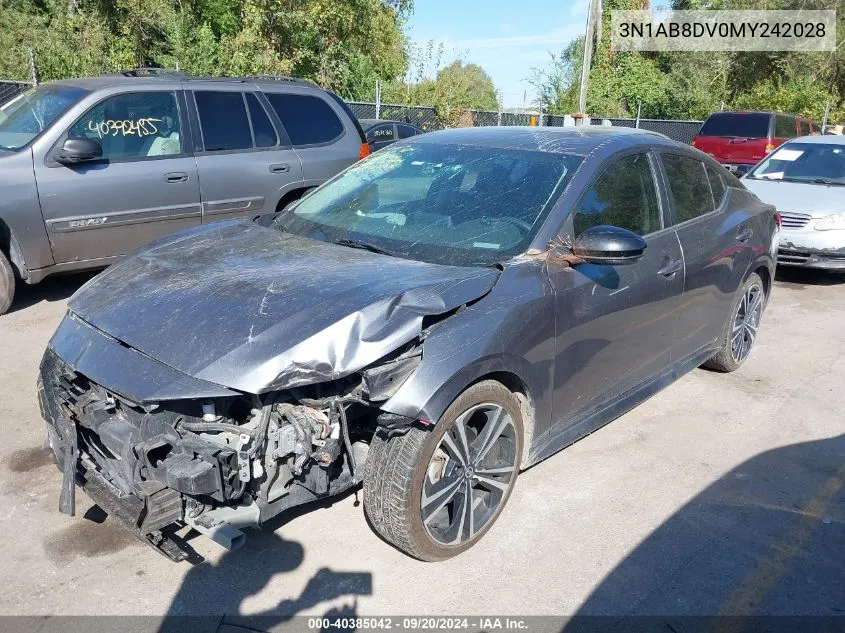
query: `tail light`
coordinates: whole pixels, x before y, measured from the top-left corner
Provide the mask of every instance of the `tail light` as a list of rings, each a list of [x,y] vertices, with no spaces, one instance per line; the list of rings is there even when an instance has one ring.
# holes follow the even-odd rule
[[[767,143],[765,147],[765,152],[768,153],[769,153],[775,149],[775,145],[771,143]]]
[[[780,213],[779,212],[775,212],[774,217],[774,219],[778,228],[782,228],[782,217]]]
[[[359,154],[359,160],[369,156],[371,152],[370,147],[368,143],[365,142],[361,144]]]

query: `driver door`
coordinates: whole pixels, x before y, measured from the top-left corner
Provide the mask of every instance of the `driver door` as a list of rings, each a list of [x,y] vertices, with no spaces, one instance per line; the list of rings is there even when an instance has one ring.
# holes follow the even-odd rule
[[[637,153],[610,160],[608,165],[583,195],[563,230],[574,238],[590,226],[611,225],[631,230],[644,237],[648,245],[642,258],[631,264],[617,265],[584,263],[568,268],[549,259],[549,274],[555,292],[556,350],[553,418],[557,423],[552,433],[573,432],[573,441],[589,430],[593,415],[669,367],[671,363],[671,350],[684,283],[682,251],[675,232],[664,224],[662,199],[657,186],[654,157],[647,153]]]
[[[59,140],[53,150],[59,149],[66,138],[83,137],[98,141],[103,148],[102,159],[62,166],[52,158],[52,153],[43,161],[35,160],[35,171],[40,201],[55,261],[59,263],[115,257],[128,252],[160,236],[201,223],[200,195],[196,161],[190,152],[177,91],[142,91],[109,96],[84,114]]]

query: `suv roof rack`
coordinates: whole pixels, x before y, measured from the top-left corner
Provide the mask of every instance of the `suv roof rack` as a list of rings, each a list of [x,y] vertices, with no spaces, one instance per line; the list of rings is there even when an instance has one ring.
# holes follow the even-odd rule
[[[184,72],[170,69],[153,67],[142,67],[138,68],[121,70],[111,75],[115,76],[134,77],[156,77],[160,76],[167,77],[186,77],[190,76],[189,74]]]
[[[243,77],[243,79],[262,81],[274,81],[294,83],[296,84],[312,86],[316,86],[316,84],[310,80],[281,75],[262,74],[260,75],[252,75]]]

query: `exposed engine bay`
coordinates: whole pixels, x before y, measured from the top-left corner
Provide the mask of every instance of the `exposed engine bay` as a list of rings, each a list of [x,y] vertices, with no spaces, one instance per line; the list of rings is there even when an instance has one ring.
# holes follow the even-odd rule
[[[227,549],[238,548],[246,540],[241,528],[257,526],[288,508],[344,491],[362,480],[370,440],[380,425],[394,434],[418,421],[379,411],[377,404],[387,399],[420,362],[420,347],[415,341],[371,367],[336,381],[267,394],[143,403],[133,402],[77,372],[49,349],[43,359],[39,384],[39,399],[48,427],[49,442],[65,476],[59,510],[71,515],[75,512],[75,483],[108,513],[120,519],[135,535],[176,561],[188,558],[192,550],[177,533],[187,526],[205,534]]]

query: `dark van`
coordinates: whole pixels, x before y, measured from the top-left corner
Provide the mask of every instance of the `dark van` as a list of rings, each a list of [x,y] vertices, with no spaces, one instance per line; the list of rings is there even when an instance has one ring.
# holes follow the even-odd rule
[[[695,147],[709,154],[732,171],[744,173],[761,160],[770,152],[791,138],[810,135],[816,133],[816,126],[808,119],[794,115],[771,112],[727,111],[710,114],[691,144]]]

